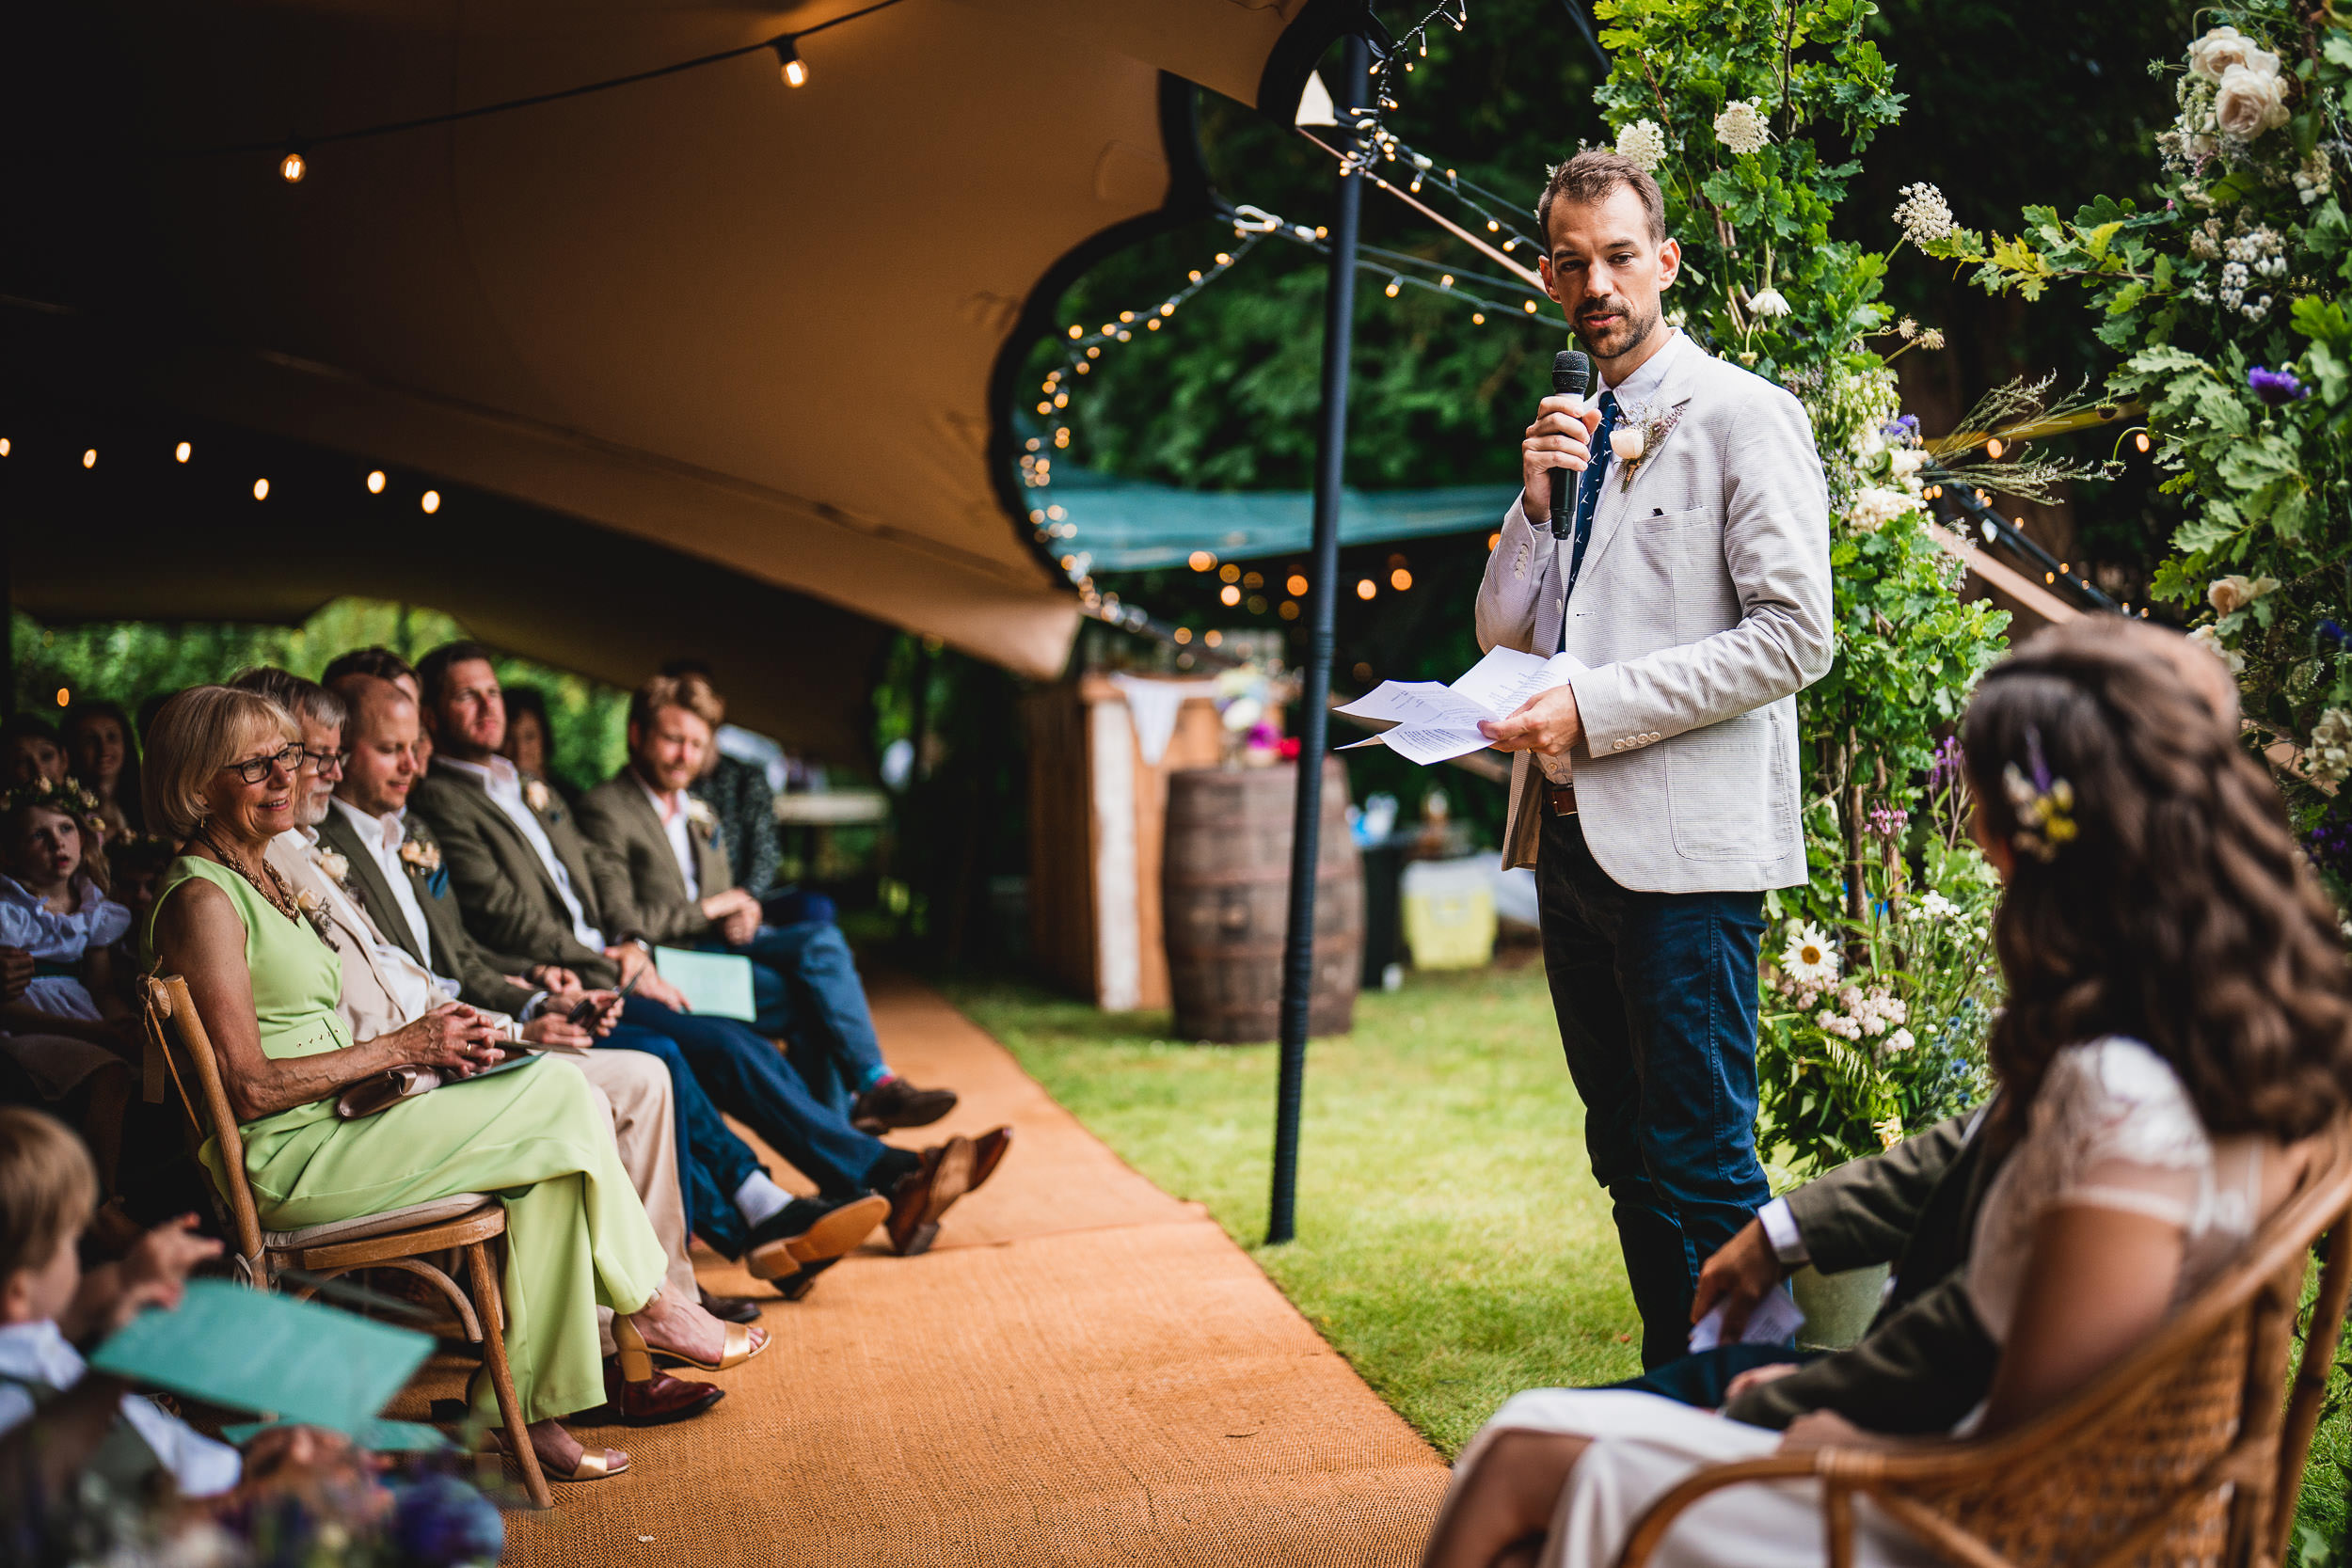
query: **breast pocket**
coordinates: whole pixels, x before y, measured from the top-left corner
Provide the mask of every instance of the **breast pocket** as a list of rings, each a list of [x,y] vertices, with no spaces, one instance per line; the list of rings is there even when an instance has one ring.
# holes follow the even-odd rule
[[[1769,775],[1769,752],[1773,736],[1771,709],[1759,709],[1676,737],[1664,750],[1666,791],[1672,838],[1677,852],[1687,858],[1708,860],[1755,859],[1771,854],[1775,800]]]

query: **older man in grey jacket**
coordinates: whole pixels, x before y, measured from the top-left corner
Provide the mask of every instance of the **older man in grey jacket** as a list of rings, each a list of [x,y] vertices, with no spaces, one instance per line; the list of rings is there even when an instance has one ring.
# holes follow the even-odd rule
[[[1795,693],[1826,673],[1834,654],[1826,484],[1804,411],[1784,388],[1709,355],[1661,318],[1661,295],[1679,267],[1656,183],[1639,166],[1609,152],[1584,152],[1556,169],[1538,211],[1549,243],[1543,277],[1600,372],[1598,399],[1545,398],[1522,445],[1523,495],[1505,519],[1476,602],[1481,645],[1571,655],[1589,668],[1486,729],[1499,749],[1516,752],[1504,863],[1537,867],[1548,973],[1570,1069],[1586,1107],[1586,1141],[1596,1179],[1609,1190],[1644,1333],[1644,1364],[1654,1367],[1683,1353],[1698,1264],[1735,1234],[1769,1196],[1755,1150],[1756,988],[1764,892],[1805,880]],[[1552,472],[1574,474],[1571,536],[1555,540],[1548,524]]]

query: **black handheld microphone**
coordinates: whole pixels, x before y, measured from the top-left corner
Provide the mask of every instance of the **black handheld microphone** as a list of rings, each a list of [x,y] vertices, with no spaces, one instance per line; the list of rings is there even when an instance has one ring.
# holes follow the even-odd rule
[[[1551,374],[1554,393],[1582,398],[1589,391],[1592,371],[1590,358],[1582,351],[1568,349],[1556,354]],[[1572,529],[1572,516],[1569,498],[1574,472],[1564,468],[1550,470],[1550,531],[1556,539],[1568,539]]]

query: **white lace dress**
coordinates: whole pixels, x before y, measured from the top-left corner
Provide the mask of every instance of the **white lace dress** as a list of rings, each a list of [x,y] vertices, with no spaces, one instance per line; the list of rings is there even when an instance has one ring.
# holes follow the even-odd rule
[[[54,971],[78,966],[90,948],[112,945],[129,930],[133,918],[126,908],[106,898],[87,877],[76,879],[77,908],[68,914],[55,911],[12,879],[0,875],[0,945],[27,949],[40,966]],[[70,1093],[92,1072],[126,1058],[100,1045],[70,1037],[39,1033],[32,1024],[20,1024],[0,1035],[0,1048],[25,1072],[43,1098],[54,1101]],[[24,1006],[53,1016],[96,1022],[103,1017],[97,1003],[81,980],[69,973],[37,974],[20,1001]]]
[[[1963,1286],[1986,1332],[2000,1344],[2011,1328],[2036,1226],[2055,1205],[2106,1208],[2155,1217],[2184,1227],[2186,1250],[2172,1296],[2177,1306],[2220,1271],[2249,1237],[2259,1216],[2264,1145],[2254,1138],[2209,1140],[2181,1082],[2163,1059],[2136,1040],[2113,1037],[2066,1049],[2053,1061],[2019,1144],[1988,1187],[1974,1235]],[[1572,1433],[1594,1438],[1562,1492],[1542,1561],[1543,1568],[1608,1568],[1639,1516],[1663,1493],[1700,1466],[1772,1452],[1782,1436],[1638,1391],[1547,1389],[1524,1392],[1508,1401],[1464,1451],[1456,1466],[1457,1489],[1495,1433],[1517,1430]],[[1684,1512],[1653,1560],[1663,1568],[1800,1568],[1825,1560],[1819,1489],[1808,1481],[1727,1488]],[[1856,1511],[1856,1560],[1875,1564],[1929,1564],[1938,1560],[1863,1499]]]

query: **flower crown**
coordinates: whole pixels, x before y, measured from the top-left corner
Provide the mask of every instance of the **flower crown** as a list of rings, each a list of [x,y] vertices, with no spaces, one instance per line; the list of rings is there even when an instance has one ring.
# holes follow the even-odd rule
[[[2028,725],[2026,736],[2029,772],[2022,771],[2014,762],[2004,765],[2003,787],[2021,826],[2010,835],[2013,847],[2045,863],[2054,861],[2060,847],[2076,837],[2079,830],[2073,816],[2076,796],[2069,780],[2052,775],[2044,758],[2038,728]]]
[[[10,812],[34,805],[72,816],[87,827],[101,832],[104,832],[100,801],[88,789],[70,778],[61,784],[39,774],[31,782],[15,784],[0,793],[0,812]]]

